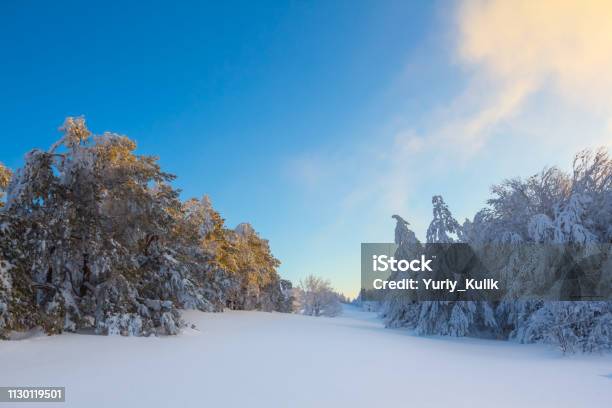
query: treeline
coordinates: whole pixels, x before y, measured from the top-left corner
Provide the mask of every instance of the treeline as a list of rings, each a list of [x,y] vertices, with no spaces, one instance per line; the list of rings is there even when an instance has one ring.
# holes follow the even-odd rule
[[[185,308],[219,312],[225,308],[291,312],[291,283],[280,278],[276,270],[280,262],[272,255],[267,241],[261,238],[249,224],[241,224],[234,230],[228,229],[208,198],[181,201],[178,191],[170,185],[175,176],[163,171],[155,157],[135,154],[136,144],[127,137],[111,133],[95,136],[91,134],[82,118],[68,118],[62,128],[63,137],[47,151],[33,150],[26,154],[24,166],[13,173],[0,164],[0,308],[0,337],[6,337],[11,332],[40,327],[49,334],[92,328],[96,333],[131,335],[176,334],[183,324],[178,309]]]
[[[556,168],[549,168],[527,179],[511,179],[492,187],[492,197],[488,201],[488,206],[480,211],[470,220],[458,223],[441,196],[433,196],[433,219],[427,231],[426,243],[466,242],[478,245],[496,243],[507,245],[527,243],[562,244],[588,249],[590,244],[612,243],[612,161],[604,148],[597,151],[584,151],[575,156],[572,173],[566,173]],[[381,308],[381,313],[387,325],[393,327],[409,327],[422,334],[487,337],[516,340],[527,343],[540,342],[558,345],[564,351],[580,350],[585,351],[612,350],[612,301],[523,301],[509,300],[497,302],[473,301],[414,301],[402,296],[389,293]],[[516,284],[528,285],[548,272],[538,269],[539,261],[518,260],[502,265],[502,276],[512,276]],[[396,220],[395,241],[399,246],[396,259],[409,259],[411,249],[421,244],[406,221],[397,215]],[[611,245],[597,245],[604,250],[602,268],[612,269]],[[604,287],[612,291],[612,282],[599,282]],[[521,293],[529,292],[529,288],[524,288]]]

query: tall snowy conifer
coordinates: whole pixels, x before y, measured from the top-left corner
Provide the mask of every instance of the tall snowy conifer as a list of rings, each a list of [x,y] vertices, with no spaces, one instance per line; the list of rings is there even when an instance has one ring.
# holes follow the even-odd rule
[[[62,128],[63,137],[47,151],[33,150],[26,155],[24,166],[11,175],[4,167],[0,167],[0,191],[6,190],[6,202],[0,211],[0,337],[8,330],[19,330],[40,326],[49,333],[90,328],[104,334],[145,335],[155,333],[176,334],[182,325],[178,308],[194,308],[210,311],[224,309],[232,288],[231,282],[238,282],[236,298],[242,299],[247,296],[239,285],[255,273],[254,284],[258,300],[251,306],[277,310],[279,303],[263,305],[265,300],[281,292],[276,268],[279,263],[271,255],[266,241],[259,239],[253,231],[243,246],[234,247],[232,232],[224,228],[223,221],[208,200],[181,202],[178,191],[169,184],[175,177],[160,168],[156,157],[136,155],[136,143],[126,137],[111,133],[95,136],[87,129],[83,118],[68,118]],[[251,262],[239,269],[237,261],[242,259]]]

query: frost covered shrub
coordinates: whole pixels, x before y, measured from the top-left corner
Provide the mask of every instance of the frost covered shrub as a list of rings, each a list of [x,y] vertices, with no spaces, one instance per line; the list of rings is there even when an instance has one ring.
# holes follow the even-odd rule
[[[518,326],[514,335],[520,342],[540,342],[558,345],[563,352],[583,351],[587,352],[612,350],[612,302],[578,302],[560,301],[558,302],[546,302],[527,317],[523,323]]]
[[[571,245],[575,244],[588,250],[602,243],[612,243],[612,162],[605,148],[597,151],[582,151],[575,156],[572,173],[567,174],[556,168],[550,168],[525,180],[513,178],[491,188],[493,196],[487,206],[461,225],[455,220],[441,197],[436,195],[432,200],[434,217],[427,232],[427,242],[465,242],[479,245],[492,243],[509,244],[534,243]],[[555,344],[564,352],[579,351],[612,351],[612,302],[606,301],[548,302],[506,300],[499,302],[422,302],[396,298],[390,293],[381,307],[381,314],[388,326],[413,328],[417,333],[459,336],[490,336],[516,340],[527,343],[536,342]],[[537,253],[526,253],[526,258],[511,258],[509,263],[497,265],[502,275],[510,276],[525,287],[515,289],[522,293],[527,293],[530,285],[537,285],[539,274],[544,272],[537,270]],[[396,259],[409,258],[408,252],[418,241],[403,219],[395,215],[397,222],[394,239],[399,246]],[[612,253],[601,253],[606,260],[603,269],[612,266]],[[599,285],[609,289],[612,285],[609,280],[600,280]]]
[[[111,133],[95,136],[91,134],[82,118],[68,118],[62,128],[63,137],[47,151],[33,150],[26,154],[24,166],[12,173],[0,164],[0,247],[0,336],[5,336],[11,331],[41,326],[48,334],[90,328],[99,333],[129,335],[176,334],[183,325],[178,308],[220,311],[225,307],[273,310],[281,310],[286,293],[281,293],[276,269],[279,263],[271,254],[268,244],[246,223],[235,231],[227,229],[208,199],[180,201],[179,192],[170,186],[174,176],[161,170],[156,157],[137,155],[135,143],[126,137]]]
[[[312,275],[310,275],[305,280],[301,281],[299,285],[295,290],[295,309],[297,313],[316,317],[320,316],[335,317],[342,313],[341,297],[338,293],[334,292],[329,281]]]

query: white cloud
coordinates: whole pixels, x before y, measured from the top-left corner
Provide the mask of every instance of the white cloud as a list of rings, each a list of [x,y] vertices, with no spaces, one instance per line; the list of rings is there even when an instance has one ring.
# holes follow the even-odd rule
[[[517,83],[528,81],[536,83],[540,86],[551,85],[564,96],[585,104],[592,108],[610,109],[612,82],[612,23],[612,3],[607,0],[536,0],[494,1],[470,0],[464,2],[458,11],[459,39],[459,54],[464,61],[500,80]]]
[[[487,130],[517,113],[537,91],[549,95],[547,103],[570,104],[576,111],[577,120],[585,112],[591,120],[596,115],[603,125],[612,114],[612,26],[612,3],[608,1],[526,0],[504,1],[467,0],[461,3],[456,15],[458,31],[457,50],[461,64],[470,70],[477,82],[490,84],[489,94],[473,112],[460,120],[458,124],[462,141],[476,140],[481,142],[487,138]],[[472,86],[467,93],[475,91]]]
[[[315,185],[322,179],[333,185],[342,176],[345,196],[340,202],[347,208],[377,200],[376,207],[384,211],[398,211],[406,206],[410,192],[415,188],[414,164],[427,157],[429,172],[439,163],[469,164],[470,160],[489,146],[492,137],[503,127],[504,136],[524,143],[527,137],[533,144],[532,154],[542,153],[546,147],[563,145],[569,154],[583,148],[609,144],[612,137],[612,16],[612,2],[593,0],[578,1],[558,0],[465,0],[454,10],[453,41],[450,59],[456,58],[461,70],[456,79],[464,84],[463,90],[447,102],[441,102],[437,109],[424,113],[424,124],[417,133],[410,125],[382,128],[387,138],[373,137],[370,149],[348,149],[341,155],[320,160],[315,157],[298,163],[295,170],[306,185]],[[415,70],[411,76],[419,75]]]

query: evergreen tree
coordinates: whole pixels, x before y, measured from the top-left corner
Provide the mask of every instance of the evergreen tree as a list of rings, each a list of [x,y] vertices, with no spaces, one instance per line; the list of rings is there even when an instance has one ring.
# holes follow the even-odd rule
[[[176,334],[182,327],[179,308],[192,308],[208,311],[221,311],[228,299],[234,295],[240,307],[274,310],[286,307],[279,295],[278,261],[272,256],[267,241],[261,239],[252,229],[238,233],[228,230],[208,199],[181,202],[178,191],[171,186],[174,176],[161,170],[156,157],[135,154],[136,144],[126,137],[110,133],[93,136],[82,118],[68,118],[62,128],[63,137],[47,151],[33,150],[26,155],[24,166],[12,174],[0,166],[0,192],[6,190],[6,202],[0,212],[0,336],[8,331],[40,326],[49,333],[90,328],[104,334],[147,335],[154,333]]]
[[[460,241],[461,236],[462,234],[460,225],[453,217],[441,195],[432,196],[433,214],[433,219],[428,227],[426,239],[428,243],[451,243]]]
[[[420,304],[417,300],[416,296],[410,296],[405,293],[391,290],[387,290],[383,302],[379,311],[380,316],[384,319],[386,326],[391,327],[417,327],[420,310]],[[396,220],[395,235],[395,243],[398,247],[393,257],[399,260],[403,259],[408,260],[416,258],[423,251],[423,247],[413,231],[409,229],[409,223],[398,215],[391,216]],[[406,278],[416,278],[416,273],[397,271],[390,276],[390,280],[398,280]]]
[[[4,205],[3,201],[6,189],[8,186],[10,182],[12,175],[11,171],[0,162],[0,208]]]

